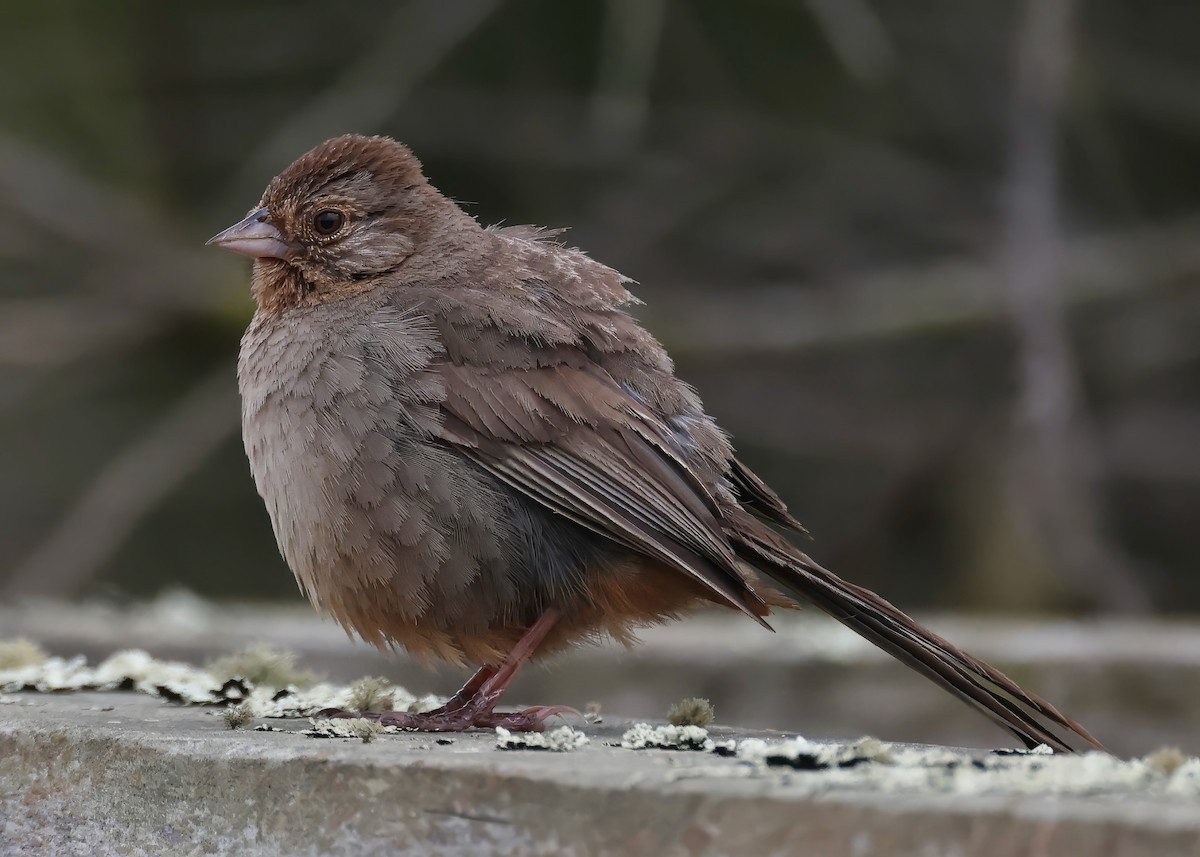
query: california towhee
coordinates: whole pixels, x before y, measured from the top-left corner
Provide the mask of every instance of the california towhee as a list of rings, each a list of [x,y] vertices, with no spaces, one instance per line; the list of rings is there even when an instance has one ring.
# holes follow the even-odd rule
[[[272,180],[252,214],[208,242],[254,258],[252,288],[258,309],[243,339],[238,370],[245,446],[253,476],[267,507],[281,552],[315,608],[379,647],[401,646],[417,656],[484,665],[445,707],[423,714],[388,712],[382,721],[414,729],[449,731],[484,725],[536,730],[562,706],[498,714],[493,707],[523,662],[605,634],[627,642],[633,630],[714,603],[740,611],[764,626],[770,609],[808,601],[1014,733],[1025,745],[1071,749],[1056,727],[1099,747],[1082,727],[989,666],[925,629],[880,597],[823,569],[769,526],[802,529],[774,492],[741,462],[692,389],[678,379],[662,346],[629,315],[628,278],[555,240],[556,233],[527,227],[484,228],[428,183],[414,154],[391,139],[350,135],[321,143]]]

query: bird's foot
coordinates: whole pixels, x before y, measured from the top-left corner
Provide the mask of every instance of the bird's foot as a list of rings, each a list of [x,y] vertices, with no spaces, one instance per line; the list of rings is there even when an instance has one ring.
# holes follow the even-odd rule
[[[501,727],[513,732],[545,732],[545,721],[551,717],[566,714],[578,715],[582,720],[583,715],[577,710],[569,706],[557,705],[555,706],[535,706],[519,712],[491,712],[476,718],[473,725],[483,728],[494,728]]]
[[[361,718],[375,721],[384,726],[393,726],[406,731],[437,732],[462,732],[474,727],[491,729],[502,727],[515,732],[540,732],[545,730],[545,721],[553,716],[570,713],[582,716],[577,710],[568,706],[535,706],[519,712],[497,712],[493,710],[471,710],[471,705],[453,709],[441,708],[426,712],[356,712],[343,709],[329,708],[317,712],[315,716],[321,718]]]
[[[374,720],[385,726],[393,726],[404,730],[428,732],[462,732],[474,727],[483,728],[501,727],[518,732],[544,732],[546,719],[569,712],[583,717],[578,711],[567,706],[539,706],[512,713],[496,713],[493,707],[525,661],[529,659],[559,618],[559,610],[550,608],[530,627],[502,663],[484,666],[452,697],[441,707],[425,712],[354,712],[343,709],[329,708],[319,711],[316,716],[327,718],[364,718]]]

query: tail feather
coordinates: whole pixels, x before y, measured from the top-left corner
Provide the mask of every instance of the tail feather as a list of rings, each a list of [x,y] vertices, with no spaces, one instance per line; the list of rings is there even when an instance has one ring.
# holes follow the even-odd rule
[[[741,557],[761,573],[844,624],[909,667],[922,674],[1015,735],[1029,748],[1045,744],[1056,750],[1069,752],[1075,749],[1053,729],[1066,730],[1099,750],[1104,747],[1079,724],[1061,713],[1047,701],[1024,690],[998,670],[959,649],[922,626],[875,593],[845,581],[817,564],[796,548],[761,526],[737,529],[729,534]]]

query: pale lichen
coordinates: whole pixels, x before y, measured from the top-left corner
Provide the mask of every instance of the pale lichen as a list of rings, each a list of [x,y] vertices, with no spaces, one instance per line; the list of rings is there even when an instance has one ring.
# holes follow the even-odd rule
[[[622,735],[621,747],[634,750],[655,749],[704,751],[713,750],[715,746],[708,736],[708,731],[702,727],[691,725],[682,726],[670,725],[655,726],[645,723],[637,723]]]
[[[141,650],[131,649],[117,652],[96,666],[90,668],[82,655],[71,658],[52,657],[28,666],[0,670],[0,694],[24,691],[44,692],[133,690],[162,698],[175,703],[226,706],[236,704],[246,704],[255,718],[285,718],[306,717],[324,709],[350,709],[353,701],[362,701],[349,686],[321,683],[302,689],[293,685],[256,684],[250,677],[229,675],[253,664],[242,661],[240,666],[226,670],[219,661],[210,670],[183,663],[158,660]],[[395,710],[424,711],[442,704],[444,700],[431,696],[416,697],[397,685],[388,687]],[[274,675],[250,669],[255,678],[293,679],[298,676],[294,670]],[[267,662],[280,663],[277,659],[267,658]]]
[[[310,719],[311,727],[299,733],[314,738],[342,738],[357,739],[365,743],[369,743],[380,735],[400,731],[392,727],[386,727],[374,720],[362,718],[332,718],[328,719]]]
[[[721,756],[733,756],[765,774],[774,769],[809,772],[791,781],[817,792],[860,790],[906,793],[1073,795],[1159,794],[1175,797],[1200,798],[1200,760],[1167,748],[1140,759],[1124,760],[1103,752],[1059,754],[1044,746],[1022,751],[971,752],[948,748],[889,745],[869,737],[850,744],[814,742],[797,738],[784,741],[742,740],[717,743],[712,750]]]
[[[590,742],[585,734],[568,726],[561,726],[549,732],[543,733],[514,733],[502,727],[496,727],[496,746],[503,750],[538,750],[556,752],[565,752],[579,749]]]
[[[207,671],[221,678],[243,678],[253,684],[281,688],[292,686],[302,688],[315,684],[318,679],[317,674],[296,667],[296,653],[267,646],[259,645],[212,660],[206,666]]]
[[[893,757],[887,746],[875,738],[865,737],[851,744],[812,742],[800,736],[786,741],[770,742],[754,739],[747,739],[737,744],[734,754],[740,759],[770,767],[785,767],[797,770],[849,769],[865,763],[891,764]]]

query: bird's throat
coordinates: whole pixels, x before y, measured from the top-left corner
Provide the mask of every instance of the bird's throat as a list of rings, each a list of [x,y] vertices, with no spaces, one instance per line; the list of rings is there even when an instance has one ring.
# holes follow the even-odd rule
[[[251,288],[252,295],[261,313],[271,316],[306,302],[306,298],[312,291],[297,268],[280,260],[269,258],[255,259],[253,268]]]

